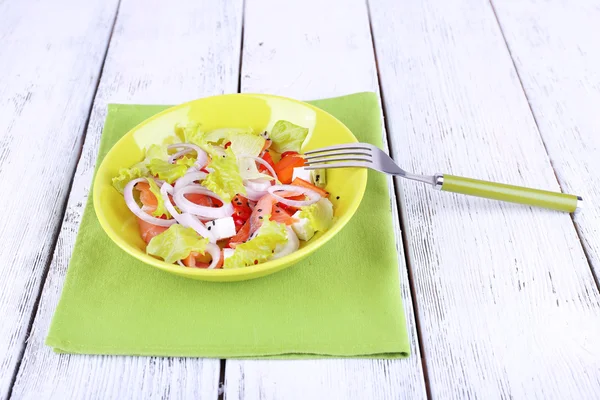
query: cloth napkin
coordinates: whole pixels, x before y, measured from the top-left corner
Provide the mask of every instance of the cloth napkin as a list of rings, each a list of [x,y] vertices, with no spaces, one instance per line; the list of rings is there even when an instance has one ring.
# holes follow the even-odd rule
[[[128,255],[114,244],[103,231],[96,217],[90,195],[82,220],[60,301],[54,315],[46,341],[57,352],[87,354],[208,357],[213,358],[320,358],[324,357],[391,358],[408,357],[410,350],[400,291],[398,269],[389,193],[385,175],[369,171],[366,193],[356,214],[339,234],[315,253],[296,265],[266,277],[248,281],[227,283],[210,283],[178,277],[149,266]],[[360,141],[382,146],[379,103],[375,93],[360,93],[347,96],[310,102],[344,122]],[[97,166],[116,141],[137,124],[167,107],[159,106],[113,104],[108,106],[108,112],[101,141]]]

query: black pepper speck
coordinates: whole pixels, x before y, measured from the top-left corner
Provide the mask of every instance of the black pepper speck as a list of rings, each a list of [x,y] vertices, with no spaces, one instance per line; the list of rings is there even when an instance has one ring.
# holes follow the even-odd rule
[[[340,196],[338,196],[335,198],[339,200],[340,198]]]

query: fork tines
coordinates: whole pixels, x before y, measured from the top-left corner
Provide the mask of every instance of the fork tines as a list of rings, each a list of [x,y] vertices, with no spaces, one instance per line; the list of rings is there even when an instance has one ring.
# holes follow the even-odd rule
[[[373,161],[372,156],[372,149],[367,145],[359,143],[350,143],[320,148],[305,152],[304,157],[306,161],[306,169],[334,168],[353,167],[369,167]]]

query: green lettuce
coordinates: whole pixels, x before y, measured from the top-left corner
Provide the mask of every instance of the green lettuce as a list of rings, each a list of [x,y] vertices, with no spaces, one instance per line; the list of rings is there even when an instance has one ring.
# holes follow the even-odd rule
[[[161,215],[166,215],[167,219],[172,217],[166,208],[164,200],[161,193],[160,194],[160,189],[154,180],[155,179],[147,179],[151,193],[156,197],[157,201],[157,206],[156,210],[152,214],[153,216],[158,217],[163,216]]]
[[[228,141],[232,142],[230,148],[237,158],[240,174],[243,180],[258,179],[264,178],[268,179],[272,176],[259,172],[255,160],[247,157],[258,157],[260,154],[265,144],[265,138],[259,135],[247,133],[241,133],[234,136],[229,137]]]
[[[148,171],[146,167],[142,165],[141,167],[137,165],[131,168],[121,168],[117,176],[112,178],[112,185],[121,193],[123,193],[124,189],[128,182],[134,179],[140,178],[148,175]]]
[[[152,175],[156,176],[160,179],[166,181],[171,184],[176,180],[183,176],[186,172],[188,168],[186,165],[178,164],[172,164],[166,161],[157,158],[151,160],[148,165],[148,168]]]
[[[204,139],[208,142],[219,144],[224,144],[228,141],[232,141],[232,138],[236,137],[239,135],[243,135],[260,136],[255,134],[251,128],[221,128],[209,132],[204,135]],[[263,142],[264,144],[264,137]]]
[[[233,255],[224,261],[224,268],[240,268],[257,264],[265,261],[269,259],[278,245],[284,245],[288,240],[285,225],[274,221],[270,221],[269,216],[265,216],[263,224],[259,228],[255,237],[244,243],[238,245],[235,249]]]
[[[121,193],[123,193],[124,188],[129,181],[150,175],[148,167],[152,160],[160,160],[165,161],[169,159],[168,148],[167,150],[168,144],[161,145],[152,145],[147,149],[143,160],[129,168],[121,168],[117,176],[112,178],[112,185]]]
[[[144,161],[141,162],[147,165],[151,160],[158,159],[165,161],[167,161],[169,157],[168,148],[168,144],[158,145],[154,144],[149,147],[146,152]]]
[[[309,220],[312,226],[315,231],[326,231],[333,224],[333,204],[326,198],[321,198],[319,201],[309,206],[302,207],[299,216],[301,218],[305,218]]]
[[[272,141],[272,148],[277,152],[282,153],[288,151],[294,151],[299,153],[301,151],[301,147],[308,134],[309,130],[285,120],[278,120],[271,130],[269,137]]]
[[[175,133],[179,138],[183,142],[190,143],[194,143],[205,134],[199,129],[201,125],[197,122],[193,121],[184,125],[180,123],[175,125]]]
[[[211,171],[201,184],[218,195],[224,202],[229,203],[236,194],[247,194],[243,184],[236,158],[231,149],[227,148],[223,157],[213,157],[207,167]]]
[[[170,226],[167,230],[151,239],[147,246],[146,251],[148,254],[162,258],[165,262],[173,264],[177,261],[188,257],[191,252],[196,252],[204,254],[209,240],[205,238],[201,238],[193,229],[184,227],[178,223]]]
[[[180,165],[184,165],[188,168],[192,167],[195,163],[197,159],[198,158],[191,157],[186,155],[186,156],[183,157],[177,160],[176,160],[175,164]]]

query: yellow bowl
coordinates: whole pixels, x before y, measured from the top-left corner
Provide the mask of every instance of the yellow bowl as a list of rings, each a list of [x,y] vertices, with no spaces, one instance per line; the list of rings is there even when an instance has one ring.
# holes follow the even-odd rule
[[[136,217],[127,208],[123,196],[113,188],[111,179],[117,175],[120,168],[129,167],[143,159],[145,150],[152,144],[160,144],[174,135],[174,124],[192,121],[200,122],[204,131],[229,127],[252,128],[256,131],[269,130],[277,120],[287,120],[309,129],[309,134],[303,146],[303,151],[336,144],[358,141],[347,127],[331,115],[311,105],[291,99],[269,95],[247,94],[234,94],[203,98],[170,108],[139,124],[118,141],[108,153],[99,167],[94,181],[93,196],[94,208],[101,225],[110,238],[126,252],[145,263],[165,271],[188,278],[210,281],[235,281],[251,279],[267,275],[291,266],[315,251],[336,235],[355,213],[363,197],[367,180],[367,171],[363,169],[330,169],[327,174],[327,189],[331,194],[330,198],[333,203],[335,222],[328,231],[316,235],[297,251],[285,257],[245,268],[211,270],[182,267],[164,262],[145,253],[146,246],[139,233]]]

